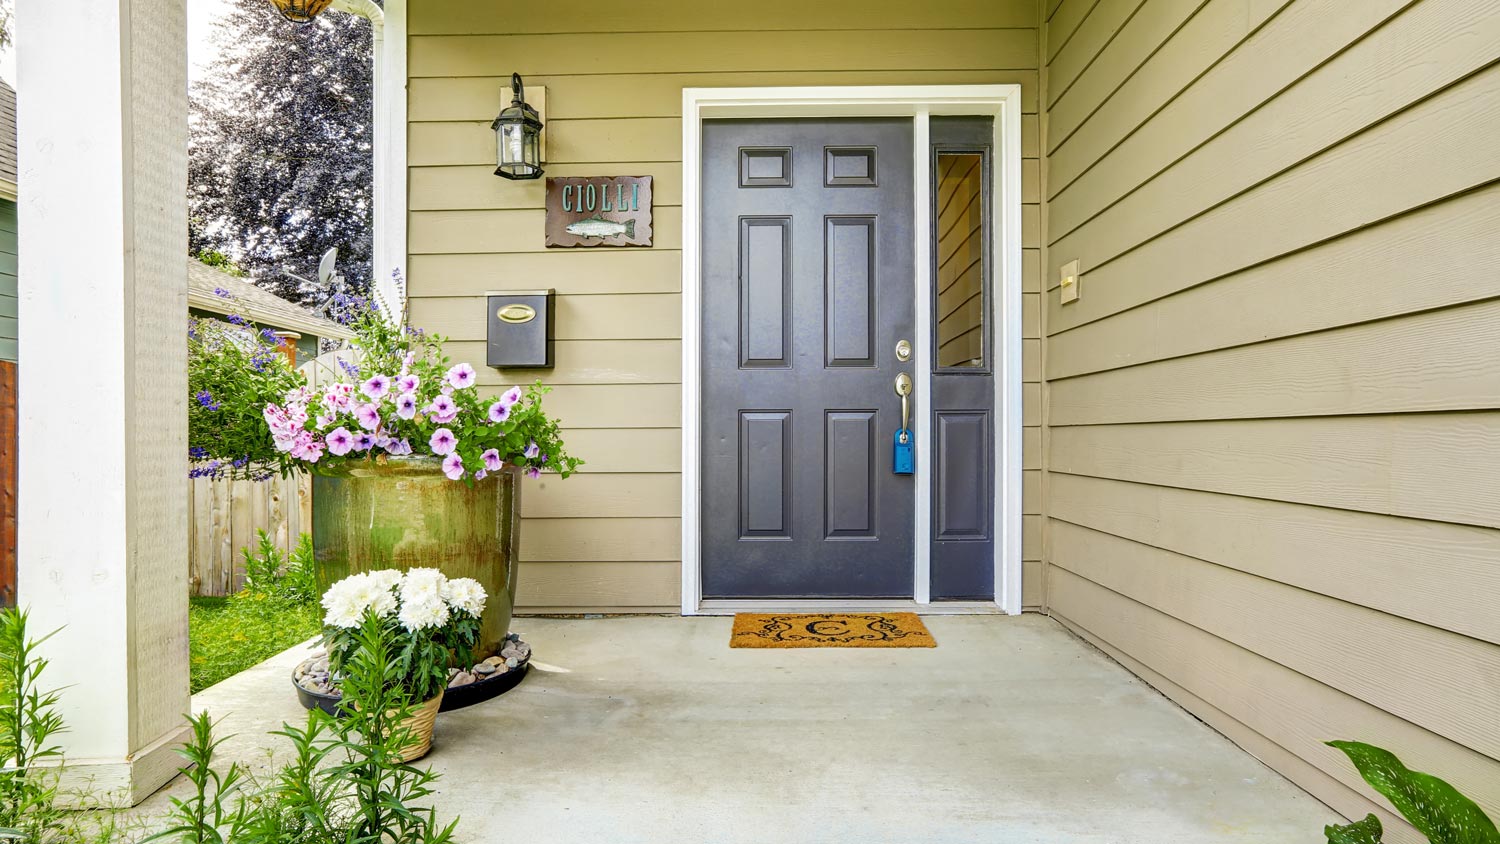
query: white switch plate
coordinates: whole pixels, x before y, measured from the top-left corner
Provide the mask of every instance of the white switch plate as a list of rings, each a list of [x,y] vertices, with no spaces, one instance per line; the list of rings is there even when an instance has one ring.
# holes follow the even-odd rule
[[[1076,259],[1063,265],[1060,271],[1060,286],[1059,290],[1060,304],[1066,304],[1077,301],[1080,295],[1079,273],[1080,262]]]

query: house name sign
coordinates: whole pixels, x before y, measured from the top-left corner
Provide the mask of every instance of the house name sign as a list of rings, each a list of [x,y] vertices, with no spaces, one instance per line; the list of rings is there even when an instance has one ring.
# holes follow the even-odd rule
[[[593,176],[589,177],[546,177],[545,246],[552,247],[652,246],[652,176]]]

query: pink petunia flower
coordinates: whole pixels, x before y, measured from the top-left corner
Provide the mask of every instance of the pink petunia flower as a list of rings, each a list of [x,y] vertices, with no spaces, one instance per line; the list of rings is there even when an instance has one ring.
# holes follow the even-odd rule
[[[381,420],[377,407],[373,404],[361,404],[354,408],[354,415],[360,426],[368,430],[374,430],[379,427]]]
[[[474,476],[475,480],[482,480],[486,477],[488,473],[486,469],[482,468],[474,471]]]
[[[325,428],[335,422],[337,418],[336,414],[331,413],[327,414],[321,414],[317,416],[315,420],[318,427],[321,428]]]
[[[354,436],[343,426],[337,428],[328,434],[326,440],[328,452],[336,456],[342,456],[348,453],[354,446]]]
[[[529,459],[534,459],[541,453],[538,444],[533,440],[531,440],[523,451],[524,456]]]
[[[417,408],[418,404],[416,394],[409,392],[404,392],[397,397],[395,403],[397,410],[397,415],[402,419],[409,420],[414,418],[417,412]]]
[[[485,451],[480,455],[480,459],[488,470],[497,471],[502,467],[503,461],[497,449],[492,448]]]
[[[520,401],[522,396],[521,389],[517,386],[512,386],[500,396],[499,401],[503,403],[508,407],[514,405]]]
[[[386,445],[382,446],[390,455],[397,456],[402,456],[411,454],[412,450],[409,441],[404,439],[398,440],[392,439]]]
[[[511,405],[506,404],[502,401],[496,401],[488,408],[487,415],[491,422],[501,423],[506,421],[510,415]]]
[[[364,382],[361,386],[361,391],[372,400],[378,401],[386,396],[391,391],[391,380],[388,376],[377,374]]]
[[[399,393],[415,393],[420,383],[419,377],[414,374],[406,374],[397,378],[395,382],[395,390]]]
[[[446,476],[452,480],[457,480],[462,478],[464,474],[464,469],[461,457],[458,454],[454,453],[448,455],[442,462],[442,468]]]
[[[446,381],[456,389],[463,389],[473,386],[477,378],[476,373],[472,366],[467,363],[461,363],[449,369],[445,376]]]
[[[357,450],[363,451],[367,451],[375,445],[375,438],[372,434],[363,432],[354,436],[354,445]]]
[[[525,470],[525,474],[530,478],[535,479],[540,477],[541,471],[535,467],[530,467]]]
[[[448,428],[443,427],[435,430],[429,439],[429,447],[433,454],[440,455],[450,455],[457,446],[457,439]]]
[[[449,397],[445,395],[437,395],[426,410],[432,415],[433,420],[439,424],[446,424],[453,421],[457,417],[459,409],[456,403]]]

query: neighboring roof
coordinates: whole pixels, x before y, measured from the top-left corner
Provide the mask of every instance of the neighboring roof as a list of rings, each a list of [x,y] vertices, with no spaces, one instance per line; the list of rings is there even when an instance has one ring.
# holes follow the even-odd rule
[[[305,335],[352,340],[352,332],[336,323],[280,298],[248,281],[209,266],[192,258],[187,258],[189,307],[221,314],[237,313],[264,327],[295,331]],[[226,290],[231,297],[219,296],[216,289]]]
[[[16,93],[9,84],[0,79],[0,194],[9,194],[5,198],[16,199],[17,165]]]

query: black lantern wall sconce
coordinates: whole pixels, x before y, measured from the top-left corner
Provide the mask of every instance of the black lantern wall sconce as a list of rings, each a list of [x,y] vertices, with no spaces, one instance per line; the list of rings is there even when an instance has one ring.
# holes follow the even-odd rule
[[[535,179],[542,176],[540,137],[543,125],[537,110],[526,102],[522,79],[518,73],[513,73],[511,82],[512,92],[512,103],[501,111],[490,127],[497,133],[497,168],[494,174],[508,179],[519,180]]]
[[[331,4],[333,0],[271,0],[271,4],[289,21],[296,23],[307,23],[313,20]]]

